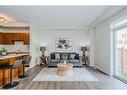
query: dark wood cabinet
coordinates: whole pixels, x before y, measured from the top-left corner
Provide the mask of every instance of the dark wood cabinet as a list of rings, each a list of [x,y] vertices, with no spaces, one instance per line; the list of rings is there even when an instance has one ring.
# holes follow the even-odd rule
[[[24,37],[24,33],[15,33],[15,41],[24,41],[24,39],[22,38],[24,38],[23,35]]]
[[[0,33],[0,44],[14,44],[15,41],[22,41],[25,43],[23,44],[29,45],[30,41],[30,38],[29,35],[30,37],[29,33]]]
[[[0,44],[3,44],[3,33],[0,32]]]
[[[23,35],[24,39],[23,37],[24,41],[24,44],[29,44],[30,42],[30,37],[29,33],[27,33]]]
[[[3,44],[8,44],[9,40],[9,38],[8,33],[3,33]]]
[[[14,44],[14,39],[15,41],[13,33],[9,33],[8,36],[8,44]]]

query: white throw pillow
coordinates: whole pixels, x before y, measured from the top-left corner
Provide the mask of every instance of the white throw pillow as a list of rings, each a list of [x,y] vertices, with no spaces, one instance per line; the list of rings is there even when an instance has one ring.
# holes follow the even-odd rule
[[[69,60],[70,59],[74,59],[74,58],[76,54],[70,54]]]
[[[55,53],[55,59],[60,59],[60,54],[59,53]]]

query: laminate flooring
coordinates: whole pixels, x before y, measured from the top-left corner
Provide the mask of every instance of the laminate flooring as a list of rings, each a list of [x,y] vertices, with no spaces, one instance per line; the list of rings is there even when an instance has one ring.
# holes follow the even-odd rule
[[[19,83],[20,84],[16,87],[12,89],[26,89],[26,90],[31,89],[35,90],[38,89],[46,90],[44,89],[51,90],[49,89],[53,90],[51,89],[58,90],[63,90],[61,89],[68,90],[72,90],[77,89],[82,90],[82,89],[86,90],[93,89],[91,90],[105,89],[103,90],[110,89],[108,90],[117,89],[127,89],[127,84],[119,80],[104,73],[96,69],[92,69],[92,68],[88,66],[84,66],[81,68],[85,68],[99,80],[100,81],[32,81],[37,74],[45,67],[42,66],[37,66],[39,65],[35,66],[35,67],[28,70],[27,73],[29,73],[30,76],[26,78],[14,80],[14,81],[18,81]]]

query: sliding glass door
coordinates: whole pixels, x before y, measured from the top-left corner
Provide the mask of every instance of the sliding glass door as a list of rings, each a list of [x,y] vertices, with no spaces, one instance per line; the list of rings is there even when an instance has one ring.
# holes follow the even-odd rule
[[[115,68],[114,69],[115,73],[114,71],[115,76],[122,80],[126,81],[127,83],[127,26],[122,26],[124,27],[121,27],[114,29],[114,41],[115,45],[114,43],[115,47],[114,50],[115,54],[114,52],[115,56],[114,66]]]

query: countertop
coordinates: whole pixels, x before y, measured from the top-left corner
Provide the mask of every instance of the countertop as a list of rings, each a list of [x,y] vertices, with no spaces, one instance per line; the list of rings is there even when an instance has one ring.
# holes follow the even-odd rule
[[[2,56],[1,55],[0,60],[11,58],[22,56],[27,55],[29,55],[29,53],[21,53],[19,54],[7,54],[6,56]]]

